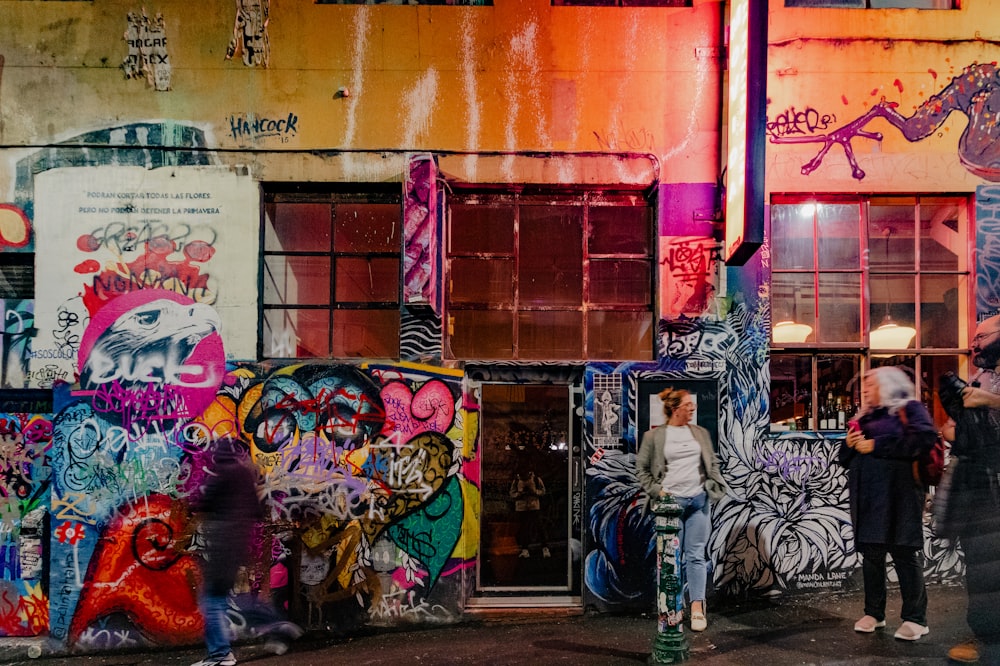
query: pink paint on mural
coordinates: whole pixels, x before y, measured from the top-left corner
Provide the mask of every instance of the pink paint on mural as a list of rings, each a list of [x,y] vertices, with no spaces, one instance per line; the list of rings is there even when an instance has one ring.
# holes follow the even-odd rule
[[[432,155],[419,155],[411,159],[405,184],[404,217],[404,280],[403,289],[404,303],[409,306],[418,305],[429,305],[440,315],[437,273],[439,262],[435,253],[438,247],[437,202],[437,188],[436,184],[437,168]]]
[[[431,380],[412,393],[410,387],[402,382],[391,382],[382,388],[381,395],[385,408],[385,423],[382,434],[388,435],[398,431],[408,438],[425,431],[445,433],[452,427],[455,413],[454,399],[449,389],[443,382]]]
[[[118,297],[97,312],[92,319],[81,341],[78,363],[81,389],[93,395],[94,410],[115,416],[128,431],[138,424],[144,429],[154,421],[161,425],[198,415],[213,401],[225,375],[225,358],[218,314],[213,308],[170,291],[145,289]]]

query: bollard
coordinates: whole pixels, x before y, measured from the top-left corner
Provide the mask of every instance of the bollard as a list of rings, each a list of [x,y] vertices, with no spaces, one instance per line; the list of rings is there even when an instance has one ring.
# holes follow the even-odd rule
[[[681,508],[668,494],[657,498],[654,504],[657,572],[657,632],[649,664],[676,664],[688,659],[688,641],[683,629],[683,607],[678,573],[679,563],[679,540]]]

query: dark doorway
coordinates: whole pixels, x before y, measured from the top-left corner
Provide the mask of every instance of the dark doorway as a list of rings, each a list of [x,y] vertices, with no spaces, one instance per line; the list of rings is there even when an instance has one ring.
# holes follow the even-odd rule
[[[517,605],[578,605],[580,597],[580,562],[581,546],[578,522],[572,519],[574,506],[579,506],[579,446],[570,385],[482,384],[481,389],[481,460],[482,504],[479,565],[477,572],[477,599],[485,605],[510,604],[517,598]]]

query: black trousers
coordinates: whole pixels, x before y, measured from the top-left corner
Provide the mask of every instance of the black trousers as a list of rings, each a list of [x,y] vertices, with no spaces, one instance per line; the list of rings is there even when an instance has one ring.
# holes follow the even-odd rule
[[[863,559],[862,567],[865,592],[865,613],[881,621],[885,619],[886,594],[886,555],[891,555],[899,581],[902,602],[901,619],[926,626],[927,595],[923,575],[923,556],[921,548],[890,546],[882,544],[860,544],[859,549]]]

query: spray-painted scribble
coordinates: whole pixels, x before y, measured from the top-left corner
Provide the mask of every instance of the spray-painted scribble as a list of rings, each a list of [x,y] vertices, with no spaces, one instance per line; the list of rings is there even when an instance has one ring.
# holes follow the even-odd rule
[[[685,316],[699,316],[705,314],[713,302],[717,289],[718,245],[713,240],[700,237],[660,237],[660,247],[661,309],[662,317],[669,319]]]
[[[798,110],[794,106],[776,115],[773,120],[769,120],[766,124],[766,131],[768,135],[775,138],[780,137],[808,135],[829,128],[836,120],[836,114],[823,114],[811,107],[807,107],[803,110]]]
[[[115,255],[115,264],[103,269],[96,260],[88,259],[77,265],[76,272],[82,274],[94,274],[91,285],[85,285],[83,301],[91,315],[109,301],[121,295],[143,289],[164,289],[180,294],[200,303],[211,304],[216,301],[216,294],[209,284],[210,276],[202,272],[198,264],[209,261],[214,254],[214,233],[207,233],[208,240],[187,238],[177,241],[166,234],[160,234],[146,240],[141,240],[148,229],[109,225],[98,232],[81,236],[77,242],[78,250],[89,253],[106,248]],[[122,253],[139,253],[134,259],[126,262]],[[172,257],[179,250],[184,257],[176,259]],[[185,234],[186,226],[174,232]]]
[[[278,138],[281,143],[285,143],[297,134],[297,125],[299,118],[296,114],[291,112],[278,118],[273,118],[253,113],[229,115],[228,121],[231,137],[238,141],[253,141],[268,138]]]

